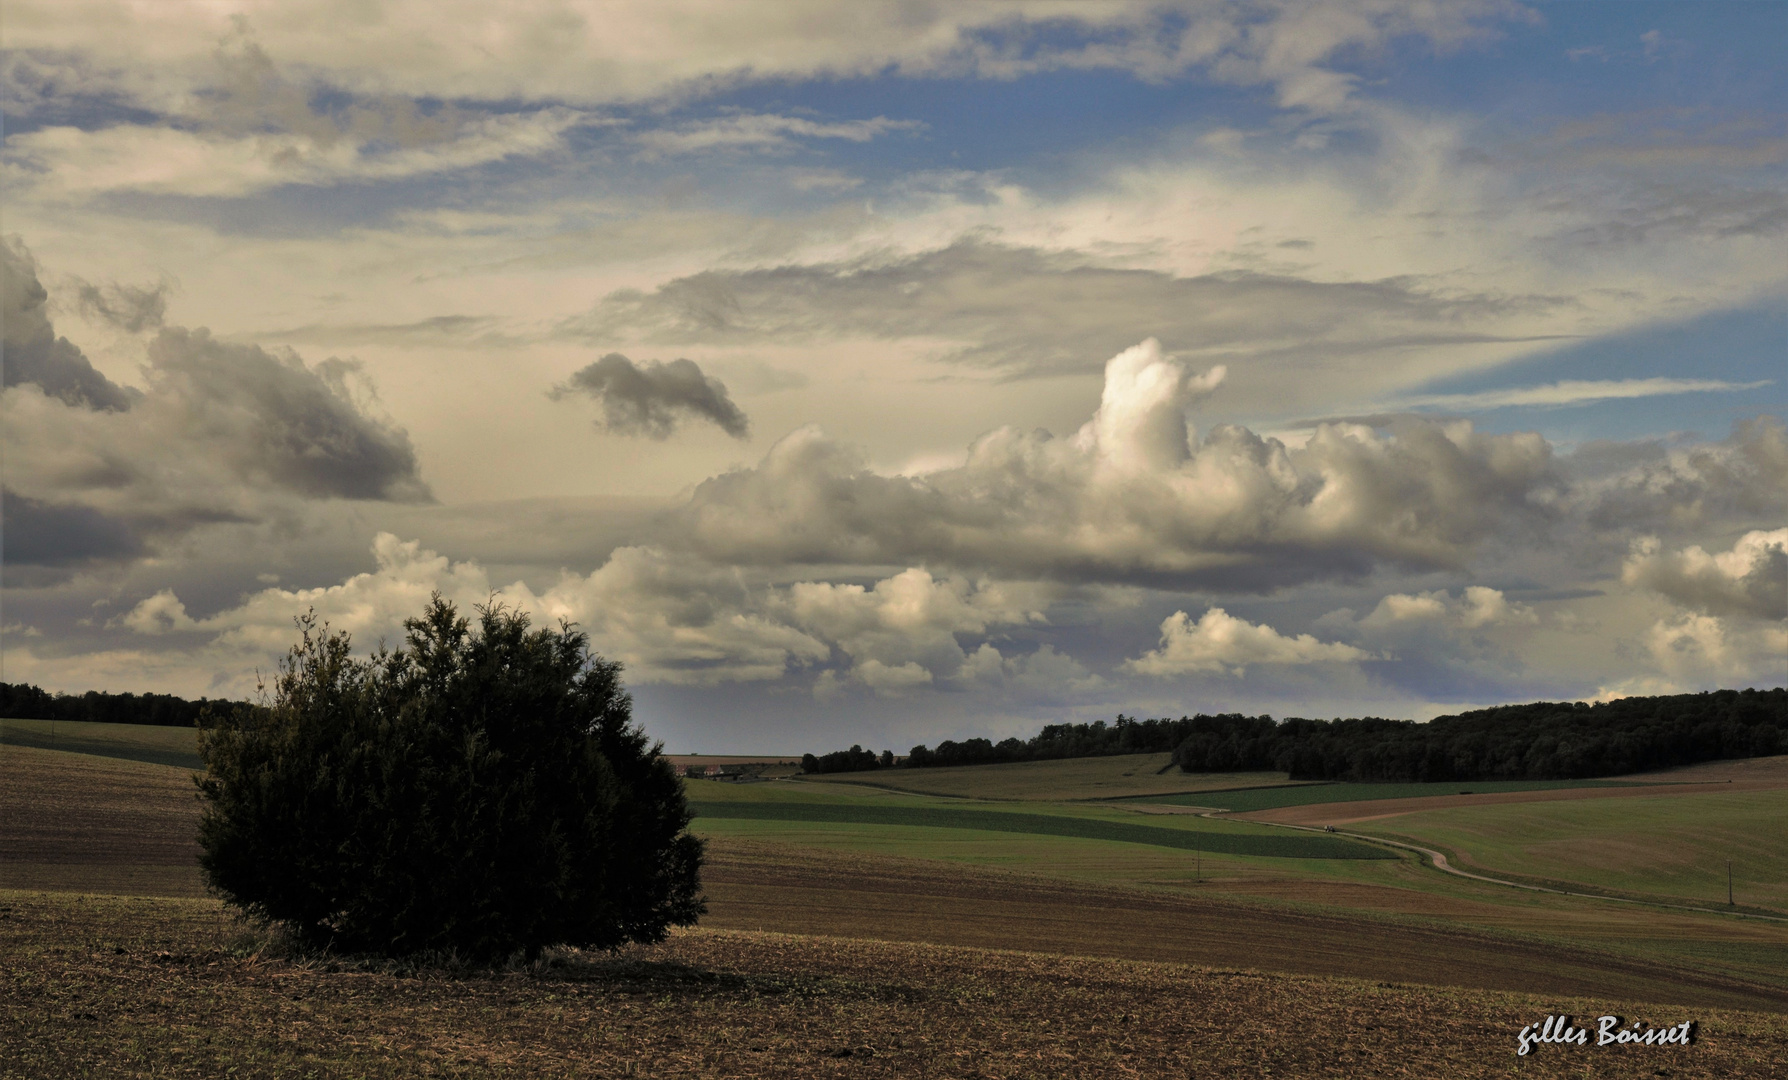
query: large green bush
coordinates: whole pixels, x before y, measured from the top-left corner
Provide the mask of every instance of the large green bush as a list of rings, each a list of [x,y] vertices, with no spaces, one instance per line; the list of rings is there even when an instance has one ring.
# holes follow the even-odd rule
[[[202,734],[201,863],[213,888],[227,901],[313,945],[393,955],[438,951],[484,961],[561,944],[598,948],[663,939],[670,925],[689,925],[705,910],[699,894],[700,841],[686,833],[690,814],[674,771],[631,720],[631,699],[620,683],[620,665],[590,654],[586,637],[575,629],[531,630],[525,616],[493,606],[479,609],[476,629],[437,595],[421,617],[407,621],[404,646],[357,660],[348,637],[307,616],[299,620],[300,640],[282,662],[270,705],[212,712]]]

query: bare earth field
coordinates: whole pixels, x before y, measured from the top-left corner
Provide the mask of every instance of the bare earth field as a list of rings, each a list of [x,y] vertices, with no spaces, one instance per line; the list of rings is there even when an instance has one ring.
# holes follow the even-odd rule
[[[17,746],[0,747],[0,824],[0,887],[19,889],[60,889],[139,892],[158,896],[198,896],[204,894],[195,860],[199,851],[193,837],[200,808],[190,770],[115,758]]]
[[[1778,1014],[1650,1005],[1628,1000],[1434,988],[1155,963],[710,929],[679,933],[660,946],[630,948],[614,956],[561,953],[529,968],[477,974],[268,956],[212,902],[0,893],[0,959],[9,992],[0,1001],[0,1077],[628,1077],[1506,1077],[1775,1077],[1788,1054],[1788,1017]],[[1583,1021],[1605,1013],[1658,1026],[1697,1020],[1693,1046],[1545,1046],[1526,1059],[1514,1056],[1516,1032],[1550,1013],[1569,1013]]]
[[[703,878],[711,909],[702,926],[1049,952],[1507,990],[1632,999],[1788,1011],[1788,987],[1526,937],[1314,908],[1292,909],[1221,895],[1197,896],[1080,884],[1033,875],[735,841],[712,846]]]

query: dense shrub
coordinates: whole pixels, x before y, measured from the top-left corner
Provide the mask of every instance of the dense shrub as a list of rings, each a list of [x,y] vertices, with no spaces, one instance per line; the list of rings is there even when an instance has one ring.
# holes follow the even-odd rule
[[[349,636],[301,617],[299,642],[281,664],[270,706],[213,709],[202,731],[201,864],[216,892],[251,915],[283,925],[307,944],[392,955],[439,951],[483,961],[560,944],[602,948],[663,939],[670,924],[690,925],[704,909],[699,893],[700,842],[685,832],[690,814],[672,767],[631,721],[631,699],[620,683],[620,666],[590,654],[585,635],[570,628],[530,631],[526,616],[496,608],[480,608],[475,630],[437,595],[421,618],[407,621],[405,646],[361,660],[351,655]]]

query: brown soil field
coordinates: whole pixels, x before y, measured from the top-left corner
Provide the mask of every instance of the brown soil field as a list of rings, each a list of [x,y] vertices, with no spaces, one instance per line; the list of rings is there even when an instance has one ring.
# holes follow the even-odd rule
[[[703,882],[710,901],[705,927],[1006,949],[1181,963],[1564,995],[1598,994],[1667,1003],[1706,1004],[1788,1013],[1788,987],[1535,938],[1348,911],[1329,912],[1242,899],[1215,888],[1207,895],[1089,885],[1038,876],[920,861],[733,841],[711,845]],[[1532,927],[1535,914],[1438,897],[1426,908],[1422,894],[1407,895],[1402,910],[1427,916],[1461,916],[1454,906],[1469,905],[1512,925]],[[1308,903],[1332,900],[1329,882],[1288,887],[1284,899]],[[1733,930],[1747,941],[1754,927]],[[1560,925],[1575,921],[1563,912]],[[1379,910],[1399,910],[1387,901]]]
[[[1590,788],[1451,795],[1305,805],[1226,815],[1237,819],[1302,825],[1349,824],[1432,810],[1478,806],[1591,799],[1647,798],[1746,791],[1773,791],[1788,788],[1788,775],[1761,770],[1742,779],[1679,781],[1672,783],[1653,783],[1645,786]],[[1653,774],[1647,779],[1656,779],[1670,774]]]
[[[1788,788],[1788,754],[1769,757],[1709,762],[1697,765],[1648,773],[1635,774],[1620,779],[1653,782],[1715,782],[1732,781],[1736,783],[1756,782],[1773,784],[1775,788]]]
[[[200,808],[190,771],[168,766],[36,748],[9,746],[0,751],[0,885],[13,888],[144,892],[152,895],[199,896],[204,892],[195,861],[198,853],[194,835]]]
[[[1788,1015],[1657,1005],[1630,998],[1433,989],[1388,983],[964,948],[703,929],[610,956],[564,952],[527,967],[473,973],[278,954],[244,932],[214,902],[0,894],[0,1077],[549,1077],[1173,1077],[1669,1077],[1774,1078],[1788,1057]],[[1607,1013],[1654,1026],[1696,1021],[1692,1046],[1548,1046],[1516,1058],[1516,1032],[1550,1014],[1570,1014],[1581,1025]]]

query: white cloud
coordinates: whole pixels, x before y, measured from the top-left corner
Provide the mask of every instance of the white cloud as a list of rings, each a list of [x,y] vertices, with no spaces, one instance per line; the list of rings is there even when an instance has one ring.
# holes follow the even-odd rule
[[[1723,441],[1673,446],[1651,441],[1586,446],[1561,465],[1570,479],[1569,509],[1595,531],[1631,537],[1631,529],[1674,532],[1781,520],[1784,491],[1788,491],[1788,427],[1780,417],[1766,414],[1735,423],[1732,435]]]
[[[1126,670],[1145,675],[1165,677],[1204,672],[1227,672],[1241,676],[1250,664],[1291,665],[1352,662],[1371,658],[1367,651],[1342,643],[1325,643],[1308,634],[1287,636],[1266,625],[1252,624],[1215,607],[1206,611],[1195,624],[1184,611],[1177,612],[1162,622],[1160,648],[1124,663]]]
[[[46,71],[55,57],[78,56],[78,63],[58,66],[59,84],[124,93],[152,103],[176,102],[218,78],[215,45],[250,35],[266,53],[319,80],[351,90],[456,99],[549,99],[596,103],[655,97],[705,83],[874,75],[890,71],[907,76],[978,74],[996,79],[1061,68],[1116,69],[1158,80],[1196,68],[1229,83],[1274,85],[1284,106],[1333,110],[1346,102],[1354,80],[1323,66],[1338,54],[1413,36],[1446,50],[1489,35],[1488,26],[1520,10],[1488,0],[1442,5],[1413,2],[1313,8],[1264,4],[1221,6],[1112,2],[1091,5],[1035,0],[989,5],[873,0],[842,5],[823,0],[795,0],[770,6],[707,0],[663,0],[650,4],[613,4],[590,0],[518,0],[504,5],[501,19],[473,0],[396,0],[370,7],[355,0],[312,0],[254,5],[139,4],[124,0],[15,0],[8,9],[8,45],[41,57]],[[1027,31],[1045,24],[1055,32],[1046,37]]]
[[[1381,599],[1379,603],[1358,625],[1364,629],[1374,631],[1408,627],[1452,627],[1470,630],[1496,625],[1534,625],[1539,618],[1527,605],[1509,602],[1501,591],[1483,586],[1467,586],[1458,598],[1445,591],[1436,590],[1414,594],[1390,594]]]
[[[1400,408],[1434,408],[1456,410],[1475,410],[1519,406],[1553,407],[1588,404],[1597,402],[1692,393],[1727,392],[1758,389],[1773,384],[1768,380],[1740,383],[1719,380],[1660,378],[1618,380],[1567,380],[1541,386],[1485,391],[1467,394],[1442,395],[1401,399],[1395,404]]]
[[[385,149],[369,140],[315,136],[305,133],[266,133],[246,136],[124,124],[92,131],[69,127],[46,127],[7,139],[7,177],[11,186],[35,186],[52,198],[116,192],[237,198],[281,185],[326,185],[349,181],[394,180],[474,167],[514,157],[534,157],[561,148],[566,131],[588,120],[580,114],[560,107],[526,113],[490,116],[465,123],[452,139],[422,146]]]
[[[165,589],[139,603],[117,621],[137,633],[153,635],[170,632],[195,629],[198,625],[189,617],[184,605],[171,589]]]
[[[897,693],[939,680],[963,686],[1008,684],[1031,693],[1052,684],[1095,685],[1096,679],[1068,658],[1047,649],[1029,657],[1004,658],[985,641],[971,657],[957,637],[984,638],[997,627],[1040,622],[1050,589],[1025,584],[939,580],[916,567],[866,586],[808,581],[784,585],[648,547],[619,547],[589,575],[567,574],[541,592],[519,582],[499,587],[476,561],[457,562],[389,533],[379,533],[372,546],[375,568],[332,586],[294,590],[267,587],[239,605],[195,621],[172,589],[158,592],[115,621],[140,635],[196,630],[212,636],[205,652],[240,664],[277,657],[292,640],[292,617],[309,610],[362,645],[401,639],[403,620],[419,614],[436,592],[466,611],[492,600],[527,612],[538,622],[573,621],[588,631],[597,650],[628,665],[631,678],[645,682],[707,685],[780,679],[796,669],[829,665],[836,649],[846,660],[824,688],[837,687],[840,675],[880,693]]]
[[[1679,686],[1730,685],[1734,683],[1776,682],[1788,679],[1788,627],[1778,624],[1759,624],[1698,614],[1683,614],[1658,620],[1644,635],[1644,645],[1653,663]]]
[[[724,473],[702,484],[668,527],[666,543],[685,546],[715,561],[753,564],[942,565],[1003,578],[1195,582],[1243,590],[1360,571],[1377,563],[1455,567],[1486,537],[1531,527],[1545,518],[1555,493],[1548,446],[1538,435],[1480,435],[1469,425],[1400,421],[1384,433],[1360,425],[1324,425],[1297,450],[1235,426],[1220,426],[1195,443],[1184,410],[1222,381],[1220,367],[1196,378],[1151,340],[1110,360],[1100,407],[1071,439],[1002,427],[974,441],[963,465],[915,476],[881,475],[813,427],[781,439],[756,467]]]
[[[834,139],[863,143],[892,132],[920,131],[924,125],[915,121],[894,120],[879,116],[868,120],[826,121],[769,114],[744,114],[666,128],[641,132],[636,139],[649,155],[660,156],[716,150],[782,150],[794,147],[799,139]]]
[[[1665,552],[1656,536],[1635,541],[1633,551],[1622,567],[1623,583],[1651,590],[1683,606],[1713,616],[1742,616],[1765,619],[1788,619],[1788,528],[1771,531],[1754,530],[1737,539],[1730,551],[1710,554],[1699,546],[1690,546],[1676,553]]]

